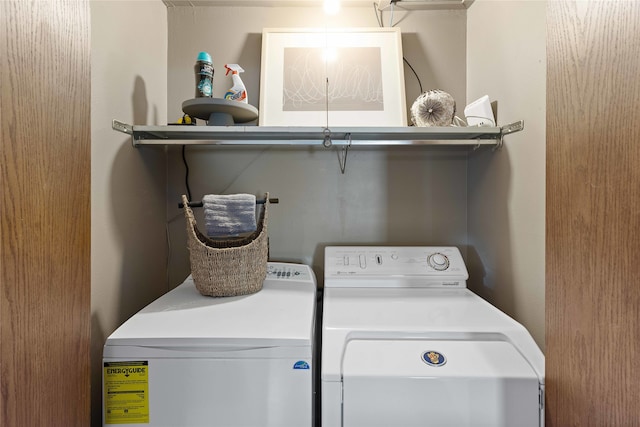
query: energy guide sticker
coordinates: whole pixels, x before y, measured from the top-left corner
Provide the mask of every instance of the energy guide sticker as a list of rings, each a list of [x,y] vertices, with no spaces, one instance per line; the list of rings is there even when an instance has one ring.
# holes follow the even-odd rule
[[[104,362],[103,374],[104,382],[104,415],[106,424],[136,424],[149,423],[148,382],[148,361],[128,361],[124,362]]]

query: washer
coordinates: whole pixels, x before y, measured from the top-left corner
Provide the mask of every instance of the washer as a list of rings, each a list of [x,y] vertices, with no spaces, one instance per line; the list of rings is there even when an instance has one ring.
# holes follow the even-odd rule
[[[474,426],[509,427],[542,426],[544,422],[544,355],[523,326],[466,288],[467,270],[459,250],[453,247],[327,247],[325,251],[325,275],[323,305],[321,389],[322,423],[323,427],[424,426]]]
[[[200,295],[191,278],[138,312],[114,332],[106,341],[103,360],[103,425],[193,427],[212,426],[263,426],[284,427],[311,426],[313,421],[314,395],[314,332],[317,289],[315,275],[309,266],[285,263],[269,263],[267,277],[260,292],[244,296],[217,298]]]

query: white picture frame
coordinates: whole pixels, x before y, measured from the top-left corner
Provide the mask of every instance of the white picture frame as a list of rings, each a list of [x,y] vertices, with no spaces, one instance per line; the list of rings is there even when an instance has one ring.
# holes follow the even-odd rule
[[[302,29],[282,28],[263,29],[261,67],[259,115],[259,126],[392,126],[407,126],[407,118],[401,33],[399,28]]]

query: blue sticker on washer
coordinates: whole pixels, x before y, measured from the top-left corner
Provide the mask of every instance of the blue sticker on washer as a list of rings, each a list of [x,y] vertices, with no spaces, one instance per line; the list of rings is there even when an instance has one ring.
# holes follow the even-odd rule
[[[310,367],[308,363],[304,361],[298,361],[294,364],[293,368],[294,370],[297,369],[307,370],[311,368]]]
[[[446,357],[442,354],[436,351],[427,351],[422,354],[422,360],[426,363],[431,366],[437,367],[442,366],[446,363]]]

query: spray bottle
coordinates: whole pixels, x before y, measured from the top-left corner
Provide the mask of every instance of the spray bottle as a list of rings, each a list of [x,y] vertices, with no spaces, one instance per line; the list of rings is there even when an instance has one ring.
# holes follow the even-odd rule
[[[248,103],[248,97],[245,85],[244,84],[239,75],[239,74],[245,71],[237,64],[226,64],[225,67],[227,71],[225,75],[227,75],[232,71],[232,77],[233,85],[226,93],[224,98],[228,100],[233,100],[241,102]]]

